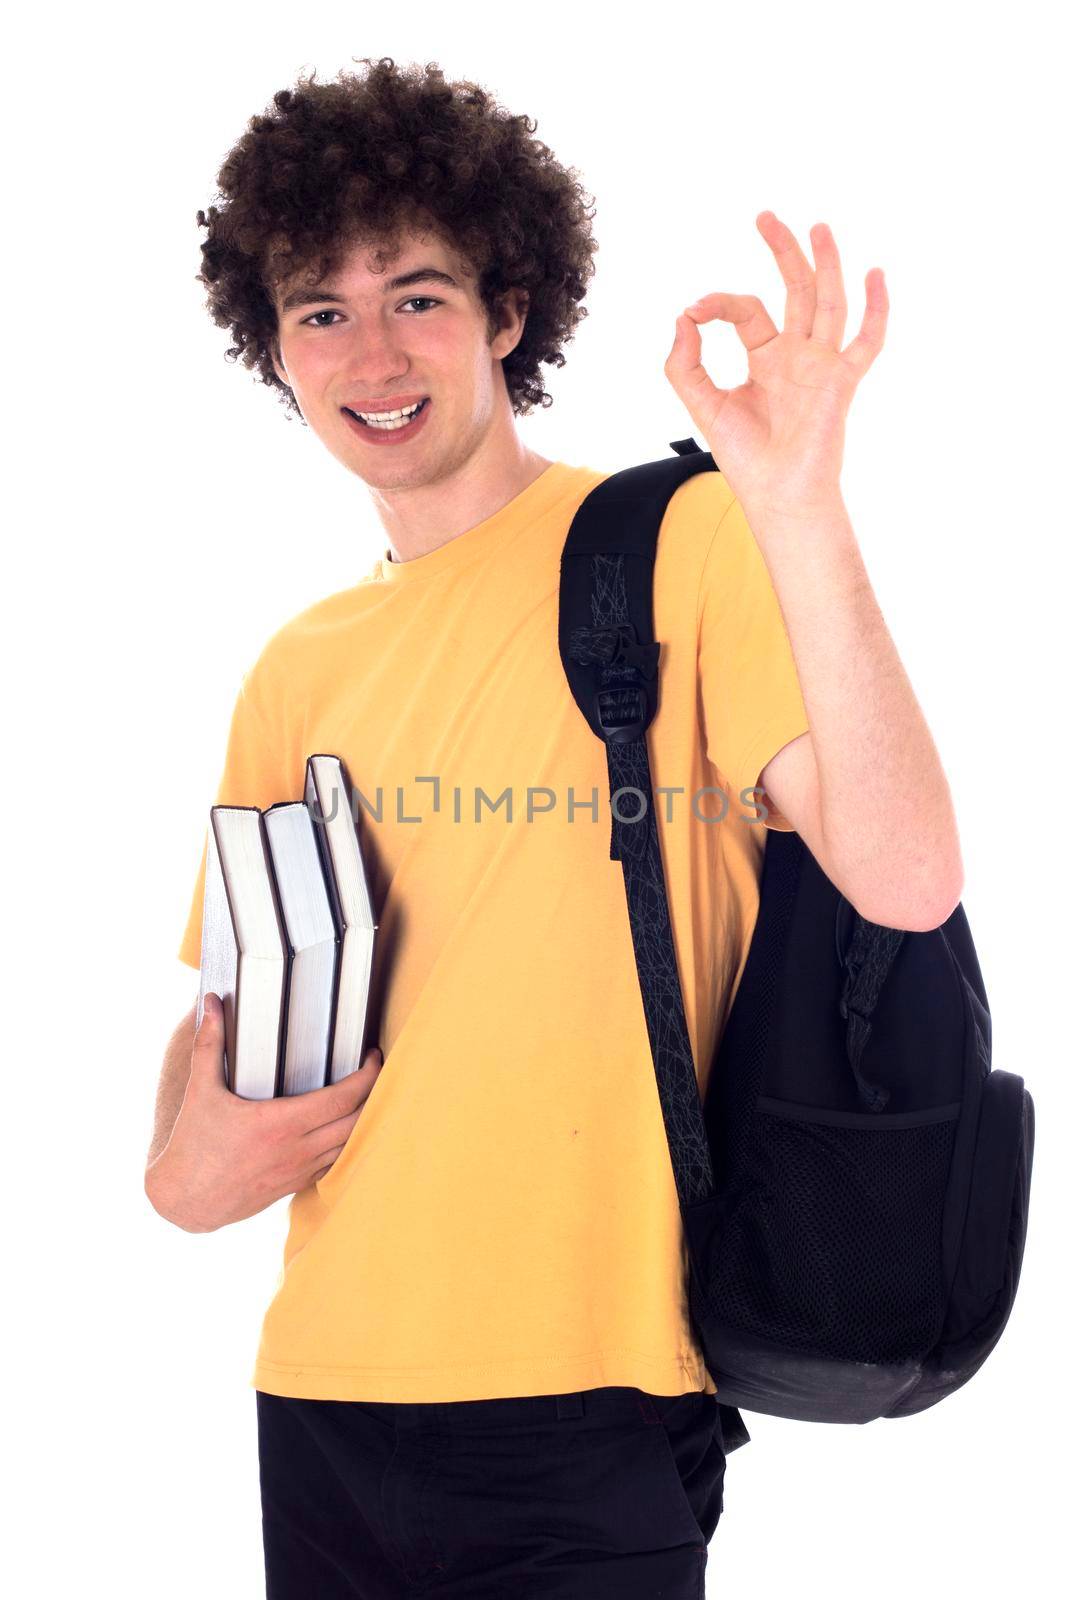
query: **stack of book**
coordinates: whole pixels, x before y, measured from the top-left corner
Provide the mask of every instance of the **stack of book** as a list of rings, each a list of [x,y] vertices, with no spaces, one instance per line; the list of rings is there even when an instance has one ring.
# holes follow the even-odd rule
[[[306,1092],[337,1081],[360,1067],[364,1049],[374,936],[377,930],[343,763],[335,755],[315,754],[307,759],[304,800],[259,807],[211,807],[205,884],[197,1024],[202,1020],[204,995],[218,993],[224,1010],[227,1087],[244,1098],[263,1099]]]

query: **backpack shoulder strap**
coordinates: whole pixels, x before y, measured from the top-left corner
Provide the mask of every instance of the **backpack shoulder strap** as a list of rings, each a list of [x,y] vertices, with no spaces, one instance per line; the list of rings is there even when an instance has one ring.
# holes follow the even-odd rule
[[[610,857],[621,861],[637,970],[669,1150],[685,1221],[686,1207],[710,1196],[714,1187],[709,1145],[682,999],[656,822],[645,733],[657,710],[659,643],[653,638],[652,577],[661,520],[674,491],[698,470],[718,470],[713,458],[690,438],[670,444],[677,455],[614,473],[588,495],[573,519],[561,558],[558,647],[570,688],[591,730],[606,746],[612,817]],[[729,1452],[751,1438],[739,1409],[722,1403],[724,1449]]]
[[[658,643],[653,639],[652,578],[660,525],[667,505],[677,488],[697,471],[717,470],[713,457],[691,438],[671,443],[677,455],[616,472],[595,487],[581,504],[571,524],[561,558],[559,613],[559,650],[570,688],[593,733],[611,746],[640,740],[655,714],[658,702]],[[618,860],[619,840],[613,825],[611,857]]]
[[[681,992],[658,833],[645,732],[657,709],[659,644],[653,637],[652,576],[660,523],[673,492],[697,470],[716,470],[713,458],[688,439],[672,445],[678,455],[612,474],[589,493],[572,521],[561,558],[558,647],[571,690],[589,726],[606,747],[612,821],[610,857],[621,862],[638,977],[676,1183],[683,1206],[713,1192],[711,1158]]]

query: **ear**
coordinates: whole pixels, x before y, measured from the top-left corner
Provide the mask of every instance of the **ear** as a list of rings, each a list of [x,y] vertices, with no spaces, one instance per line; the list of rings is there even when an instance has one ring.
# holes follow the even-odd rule
[[[498,303],[498,313],[499,329],[492,342],[491,349],[495,358],[502,359],[509,354],[521,340],[530,305],[530,296],[528,291],[518,288],[511,288],[503,295]]]
[[[275,373],[279,379],[286,387],[290,387],[286,370],[282,362],[279,342],[275,336],[270,342],[270,352]]]

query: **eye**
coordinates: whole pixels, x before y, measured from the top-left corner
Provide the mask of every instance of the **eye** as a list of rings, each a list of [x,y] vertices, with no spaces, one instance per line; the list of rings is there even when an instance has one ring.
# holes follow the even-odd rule
[[[339,313],[331,309],[324,309],[312,314],[303,320],[303,325],[324,328],[334,326],[334,323],[324,323],[317,320],[320,318],[338,316]],[[431,308],[441,304],[440,300],[431,297],[421,296],[415,296],[402,303],[408,305],[420,302],[427,308]],[[426,314],[424,312],[412,313],[418,315]]]

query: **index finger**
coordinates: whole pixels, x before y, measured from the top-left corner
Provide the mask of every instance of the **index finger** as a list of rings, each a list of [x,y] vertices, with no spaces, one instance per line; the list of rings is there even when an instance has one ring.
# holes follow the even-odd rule
[[[362,1065],[336,1082],[291,1098],[291,1103],[300,1110],[299,1120],[305,1132],[310,1132],[347,1115],[366,1098],[371,1084],[382,1064],[382,1051],[376,1046],[366,1052]]]

